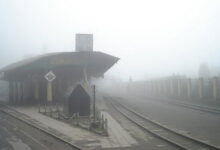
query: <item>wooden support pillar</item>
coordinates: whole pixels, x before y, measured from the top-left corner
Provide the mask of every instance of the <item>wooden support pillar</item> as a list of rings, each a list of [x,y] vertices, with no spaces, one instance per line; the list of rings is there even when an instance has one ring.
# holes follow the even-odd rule
[[[12,104],[14,104],[16,99],[16,95],[15,92],[16,94],[15,87],[15,82],[13,80],[12,85],[12,96],[13,94]]]
[[[20,103],[20,82],[17,82],[17,87],[16,85],[17,89],[17,103]]]
[[[52,82],[47,82],[47,101],[50,103],[52,103]]]
[[[13,92],[14,92],[13,89],[13,82],[11,81],[9,81],[9,103],[13,103],[13,95],[14,97]]]
[[[20,102],[23,103],[23,93],[24,95],[23,88],[23,82],[20,82]]]
[[[58,78],[58,84],[59,96],[59,100],[62,100],[63,96],[62,93],[63,95],[62,82],[62,78]]]
[[[203,97],[204,81],[203,78],[199,78],[199,89],[198,87],[199,98],[202,99]]]
[[[15,85],[15,92],[16,98],[15,103],[17,104],[19,100],[19,95],[18,91],[19,93],[18,88],[18,82],[16,80]]]
[[[89,87],[88,83],[87,70],[85,66],[83,69],[83,76],[82,85],[87,93],[89,93],[89,90],[88,85]]]
[[[36,81],[34,83],[34,97],[35,101],[39,101],[39,83],[40,82]]]
[[[21,86],[22,82],[21,81],[17,83],[18,95],[18,102],[20,105],[22,98],[21,100],[22,91]]]
[[[191,84],[191,79],[187,79],[187,98],[191,98],[191,93],[192,89]]]
[[[213,80],[213,97],[216,101],[218,97],[218,81],[217,77],[214,77]]]
[[[13,84],[14,91],[14,95],[13,98],[14,96],[13,103],[16,104],[17,102],[17,83],[18,82],[14,81],[14,86]]]
[[[27,102],[26,101],[27,93],[26,94],[27,88],[26,90],[27,83],[28,82],[24,81],[22,86],[23,86],[22,90],[23,88],[23,103]]]
[[[15,82],[11,81],[11,98],[10,103],[13,104],[14,100],[14,83]]]
[[[15,104],[16,102],[17,95],[16,92],[17,92],[16,89],[16,83],[17,82],[13,81],[13,99],[12,103]]]

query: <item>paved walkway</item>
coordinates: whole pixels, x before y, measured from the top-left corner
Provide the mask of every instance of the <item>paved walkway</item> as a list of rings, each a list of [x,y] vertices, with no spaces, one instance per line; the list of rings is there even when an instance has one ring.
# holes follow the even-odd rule
[[[71,140],[71,142],[87,149],[106,148],[114,148],[125,147],[129,147],[133,145],[137,145],[137,141],[125,130],[124,130],[116,120],[111,117],[107,111],[102,111],[103,115],[108,119],[108,127],[109,137],[100,136],[80,128],[74,127],[67,124],[58,120],[53,119],[38,113],[38,108],[36,107],[14,107],[16,110],[22,113],[27,115],[35,120],[39,121],[39,125],[53,132],[57,132],[61,133],[60,135]]]

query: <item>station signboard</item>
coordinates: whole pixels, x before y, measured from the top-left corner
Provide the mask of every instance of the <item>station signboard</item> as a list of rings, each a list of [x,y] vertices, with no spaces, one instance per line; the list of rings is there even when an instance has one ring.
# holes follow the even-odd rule
[[[52,82],[54,79],[55,81],[56,75],[51,71],[50,71],[44,76],[45,78],[48,82]]]

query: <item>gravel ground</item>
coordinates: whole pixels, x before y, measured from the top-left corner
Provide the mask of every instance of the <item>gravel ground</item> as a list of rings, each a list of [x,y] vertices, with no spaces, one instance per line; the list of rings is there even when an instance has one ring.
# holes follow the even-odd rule
[[[145,131],[144,131],[131,122],[119,113],[114,109],[109,101],[109,99],[107,99],[103,102],[101,99],[103,98],[100,98],[98,99],[102,101],[98,101],[98,103],[99,109],[107,111],[121,126],[135,138],[138,143],[138,145],[134,145],[130,147],[128,147],[125,149],[132,150],[147,150],[145,149],[154,150],[174,150],[178,149],[174,147],[166,142],[163,141],[153,136]],[[121,149],[123,150],[123,148],[118,148]],[[117,150],[117,148],[115,149]]]
[[[58,150],[63,149],[67,150],[71,150],[75,148],[73,148],[58,140],[34,128],[27,125],[22,122],[15,119],[3,113],[0,113],[0,149],[3,150],[51,150],[49,149]]]
[[[56,135],[64,137],[69,141],[83,148],[88,149],[98,149],[113,148],[117,148],[128,147],[132,145],[135,145],[136,143],[135,139],[130,136],[128,132],[127,132],[109,115],[105,115],[109,121],[108,125],[109,131],[109,136],[102,136],[81,128],[75,127],[58,120],[48,117],[39,113],[37,107],[20,107],[16,106],[18,107],[13,107],[13,108],[22,113],[28,116],[28,120],[30,120],[38,126],[42,127],[47,130],[56,134]]]
[[[186,108],[159,102],[156,102],[155,100],[139,98],[133,98],[129,97],[131,98],[118,98],[119,101],[125,104],[126,104],[137,111],[147,116],[152,119],[157,121],[169,127],[177,129],[182,132],[186,133],[190,135],[211,143],[216,145],[220,145],[220,115],[216,115],[199,111]]]

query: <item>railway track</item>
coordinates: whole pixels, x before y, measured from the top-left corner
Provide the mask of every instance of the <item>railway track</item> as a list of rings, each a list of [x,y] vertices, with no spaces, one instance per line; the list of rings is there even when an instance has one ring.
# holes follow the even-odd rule
[[[169,103],[179,106],[180,106],[188,108],[195,110],[197,110],[210,113],[215,114],[220,114],[220,109],[212,107],[205,106],[199,105],[188,103],[179,102],[175,101],[170,101]]]
[[[2,103],[0,103],[0,111],[20,121],[32,127],[37,129],[41,132],[45,133],[50,136],[66,144],[67,144],[77,150],[86,150],[72,143],[66,139],[60,136],[55,134],[56,133],[53,133],[42,127],[41,127],[35,123],[34,123],[32,119],[27,116],[9,107],[9,106]]]
[[[156,137],[161,139],[174,146],[180,149],[189,150],[220,150],[220,147],[216,146],[201,140],[179,132],[170,128],[167,127],[157,122],[156,122],[141,114],[114,100],[114,102],[112,102],[113,107],[120,113],[129,120],[144,130],[148,132]]]
[[[198,110],[198,111],[210,113],[215,114],[220,114],[220,108],[213,107],[201,105],[189,103],[190,102],[184,102],[176,100],[171,100],[167,98],[159,98],[147,96],[148,97],[143,97],[146,98],[147,98],[155,100],[159,102],[172,104],[173,105],[179,106],[194,110]],[[165,100],[162,100],[163,99]]]

